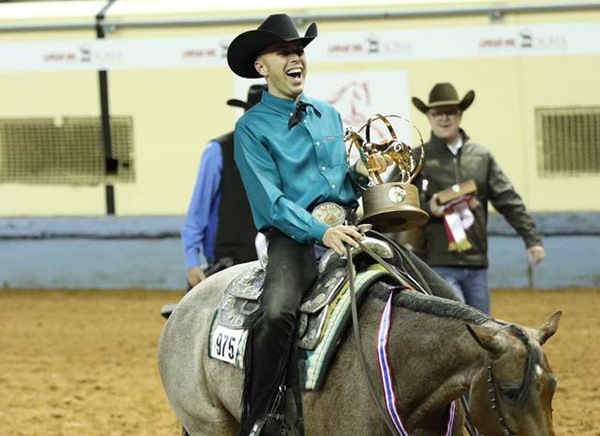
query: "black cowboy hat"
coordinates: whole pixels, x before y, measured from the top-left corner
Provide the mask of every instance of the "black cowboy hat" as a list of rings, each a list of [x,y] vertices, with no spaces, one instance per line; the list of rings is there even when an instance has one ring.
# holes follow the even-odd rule
[[[235,107],[243,108],[244,110],[248,110],[256,104],[261,101],[262,96],[262,92],[266,89],[266,85],[252,85],[248,90],[247,101],[243,101],[238,99],[230,99],[227,101],[227,105]]]
[[[228,47],[227,58],[229,66],[233,72],[239,76],[246,78],[259,78],[261,77],[254,67],[254,62],[260,53],[271,46],[278,43],[294,42],[306,47],[311,41],[317,37],[317,28],[316,23],[311,23],[305,33],[304,37],[300,37],[291,18],[286,14],[276,14],[270,16],[255,30],[245,32],[237,36]]]
[[[437,83],[432,89],[429,95],[429,104],[426,104],[417,97],[412,97],[412,101],[419,111],[426,113],[430,108],[442,106],[457,105],[461,112],[465,111],[472,103],[475,97],[475,94],[473,90],[468,91],[462,99],[459,99],[457,91],[451,83]]]

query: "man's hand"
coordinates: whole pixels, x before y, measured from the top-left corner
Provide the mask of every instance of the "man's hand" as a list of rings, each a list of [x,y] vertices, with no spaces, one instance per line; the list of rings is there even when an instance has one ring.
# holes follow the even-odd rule
[[[469,201],[468,204],[470,210],[473,210],[480,206],[480,203],[474,195]]]
[[[370,165],[373,167],[372,170],[381,173],[385,171],[389,165],[393,163],[392,158],[379,152],[371,156],[370,157]],[[361,160],[359,160],[356,165],[356,171],[363,176],[369,177],[369,171]]]
[[[322,238],[323,244],[327,247],[332,248],[337,254],[341,256],[345,255],[345,250],[344,243],[348,243],[352,247],[356,248],[360,245],[355,241],[362,239],[363,236],[356,227],[350,226],[339,225],[337,226],[331,227],[326,230]]]
[[[437,194],[434,194],[431,198],[429,202],[429,207],[431,212],[434,216],[441,217],[443,214],[443,209],[441,205],[439,204]]]
[[[545,257],[545,251],[543,247],[544,246],[537,245],[536,246],[532,246],[527,249],[526,252],[528,260],[528,262],[532,265],[539,265],[541,262]]]
[[[195,286],[202,281],[206,279],[206,277],[203,270],[199,267],[191,267],[187,268],[187,273],[186,275],[188,283],[193,287]]]

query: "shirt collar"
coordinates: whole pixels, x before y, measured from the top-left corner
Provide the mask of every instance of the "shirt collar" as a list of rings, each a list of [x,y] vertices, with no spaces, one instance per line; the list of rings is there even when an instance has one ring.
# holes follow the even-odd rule
[[[269,93],[265,90],[263,90],[261,102],[270,108],[276,111],[289,115],[294,111],[296,104],[298,100],[307,101],[303,93],[302,93],[297,100],[284,99],[273,95]]]
[[[456,156],[463,144],[463,139],[461,135],[459,134],[456,142],[453,144],[445,143],[448,148],[452,153],[452,154]]]
[[[438,150],[443,150],[448,148],[445,141],[438,137],[431,131],[431,136],[429,142],[430,146],[434,147]],[[470,141],[470,138],[466,132],[461,128],[459,130],[459,135],[461,136],[463,145]]]

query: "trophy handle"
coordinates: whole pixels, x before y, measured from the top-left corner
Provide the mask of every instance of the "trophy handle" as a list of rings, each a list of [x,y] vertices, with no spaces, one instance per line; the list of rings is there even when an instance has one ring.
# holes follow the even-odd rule
[[[425,158],[425,148],[423,144],[421,147],[421,155],[418,164],[410,178],[409,177],[408,183],[412,183],[412,182],[419,173],[420,171]]]
[[[345,137],[345,141],[351,141],[349,146],[348,153],[353,145],[358,149],[362,160],[372,176],[380,184],[384,183],[380,173],[369,168],[374,167],[372,153],[377,152],[381,152],[391,157],[400,170],[401,174],[402,183],[411,183],[420,171],[424,160],[425,154],[423,139],[419,130],[406,119],[398,115],[391,114],[387,116],[376,112],[375,116],[368,118],[367,122],[356,132],[347,129]],[[399,141],[396,133],[388,118],[397,118],[409,123],[417,132],[421,143],[421,156],[415,169],[414,165],[414,157],[412,153],[412,148],[403,142]],[[371,124],[380,119],[384,124],[392,138],[390,141],[379,143],[371,143]],[[365,129],[365,139],[362,138],[360,134]],[[409,150],[402,150],[406,147]],[[408,176],[407,180],[404,179]]]
[[[381,114],[377,113],[374,117],[370,117],[365,124],[358,131],[359,134],[363,129],[367,129],[365,131],[366,143],[370,142],[370,135],[371,123],[374,121],[381,120],[384,124],[388,130],[393,139],[396,140],[397,136],[391,124],[386,118],[389,117],[401,118],[400,116],[394,115],[389,115],[385,116]]]

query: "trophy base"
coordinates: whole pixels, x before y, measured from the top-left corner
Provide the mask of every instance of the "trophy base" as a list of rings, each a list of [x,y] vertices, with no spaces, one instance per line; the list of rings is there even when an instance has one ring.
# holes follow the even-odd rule
[[[358,223],[363,224],[372,224],[375,230],[385,233],[396,232],[417,228],[422,226],[429,220],[429,215],[420,208],[418,193],[417,188],[410,183],[386,183],[369,188],[363,195],[363,208],[364,214]]]

